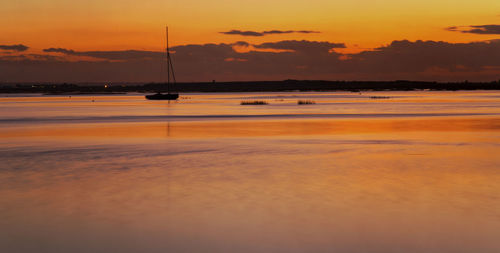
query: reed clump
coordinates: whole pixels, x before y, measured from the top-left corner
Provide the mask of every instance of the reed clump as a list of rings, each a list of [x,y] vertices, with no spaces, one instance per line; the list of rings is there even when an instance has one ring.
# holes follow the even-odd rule
[[[370,96],[370,99],[388,99],[391,97],[385,96]]]
[[[298,105],[303,105],[316,104],[316,102],[311,100],[299,100],[298,103]]]
[[[243,105],[266,105],[269,104],[265,101],[241,101],[240,104]]]

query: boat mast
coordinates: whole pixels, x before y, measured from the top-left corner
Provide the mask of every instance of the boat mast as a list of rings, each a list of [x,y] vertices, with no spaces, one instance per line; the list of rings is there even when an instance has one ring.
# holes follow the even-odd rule
[[[167,46],[166,50],[167,58],[167,90],[169,95],[170,93],[170,75],[172,75],[172,79],[175,84],[176,82],[176,80],[172,62],[169,50],[169,45],[168,30],[168,26],[166,26],[166,40]]]
[[[170,93],[170,58],[169,49],[168,32],[168,26],[166,26],[166,40],[167,48],[166,46],[167,62],[167,91],[169,95]]]

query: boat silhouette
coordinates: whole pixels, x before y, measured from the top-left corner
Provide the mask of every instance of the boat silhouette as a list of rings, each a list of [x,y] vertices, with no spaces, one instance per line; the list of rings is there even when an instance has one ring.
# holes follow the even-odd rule
[[[149,100],[175,100],[179,98],[179,94],[177,93],[172,93],[171,90],[171,77],[174,84],[176,83],[175,75],[169,50],[168,25],[166,28],[166,46],[167,68],[167,81],[166,85],[167,89],[167,93],[165,94],[160,92],[160,91],[155,94],[144,96]]]

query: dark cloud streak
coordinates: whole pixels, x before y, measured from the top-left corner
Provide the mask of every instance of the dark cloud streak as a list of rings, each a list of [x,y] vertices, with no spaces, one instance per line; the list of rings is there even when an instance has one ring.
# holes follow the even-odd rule
[[[446,30],[456,32],[466,33],[479,34],[490,34],[488,35],[499,34],[500,36],[500,25],[497,25],[491,24],[489,25],[481,25],[461,26],[451,26],[444,29]]]
[[[311,52],[311,51],[328,53],[331,49],[336,48],[344,48],[346,47],[344,43],[334,43],[326,42],[308,41],[304,40],[300,41],[294,40],[287,40],[283,41],[267,43],[263,43],[258,45],[254,45],[255,48],[264,49],[290,50],[297,52]]]
[[[164,52],[143,51],[137,50],[115,51],[84,51],[80,52],[68,49],[60,48],[50,48],[42,50],[45,52],[50,53],[60,53],[68,55],[79,56],[84,56],[91,57],[108,60],[138,60],[152,58],[159,58],[163,56]]]
[[[219,32],[222,34],[229,35],[233,35],[250,36],[256,36],[254,37],[264,36],[264,34],[259,32],[251,31],[246,31],[234,30],[230,30],[232,31],[224,32]]]
[[[316,33],[320,33],[319,31],[299,30],[300,31],[288,30],[283,31],[281,30],[272,30],[260,32],[254,31],[253,31],[252,31],[230,30],[232,31],[224,32],[220,32],[221,34],[230,35],[250,36],[259,37],[267,35],[278,34],[282,34],[301,33],[305,34]]]
[[[50,53],[54,52],[55,53],[61,53],[70,55],[74,55],[76,52],[74,50],[70,50],[62,48],[49,48],[47,49],[43,49],[44,52]]]
[[[14,51],[21,52],[25,51],[29,49],[30,48],[26,46],[21,44],[16,44],[18,45],[0,45],[0,49],[3,50]]]

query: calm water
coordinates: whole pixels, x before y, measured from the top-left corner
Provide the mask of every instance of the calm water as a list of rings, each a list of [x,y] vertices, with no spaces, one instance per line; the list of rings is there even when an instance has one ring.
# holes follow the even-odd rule
[[[147,101],[139,94],[116,96],[0,96],[0,252],[326,252],[406,252],[500,252],[500,102],[500,92],[422,92],[323,93],[267,93],[185,94],[179,102]],[[270,105],[240,105],[241,101],[266,100]],[[297,100],[315,100],[315,105],[297,105]],[[369,96],[388,96],[388,99],[373,99]]]

